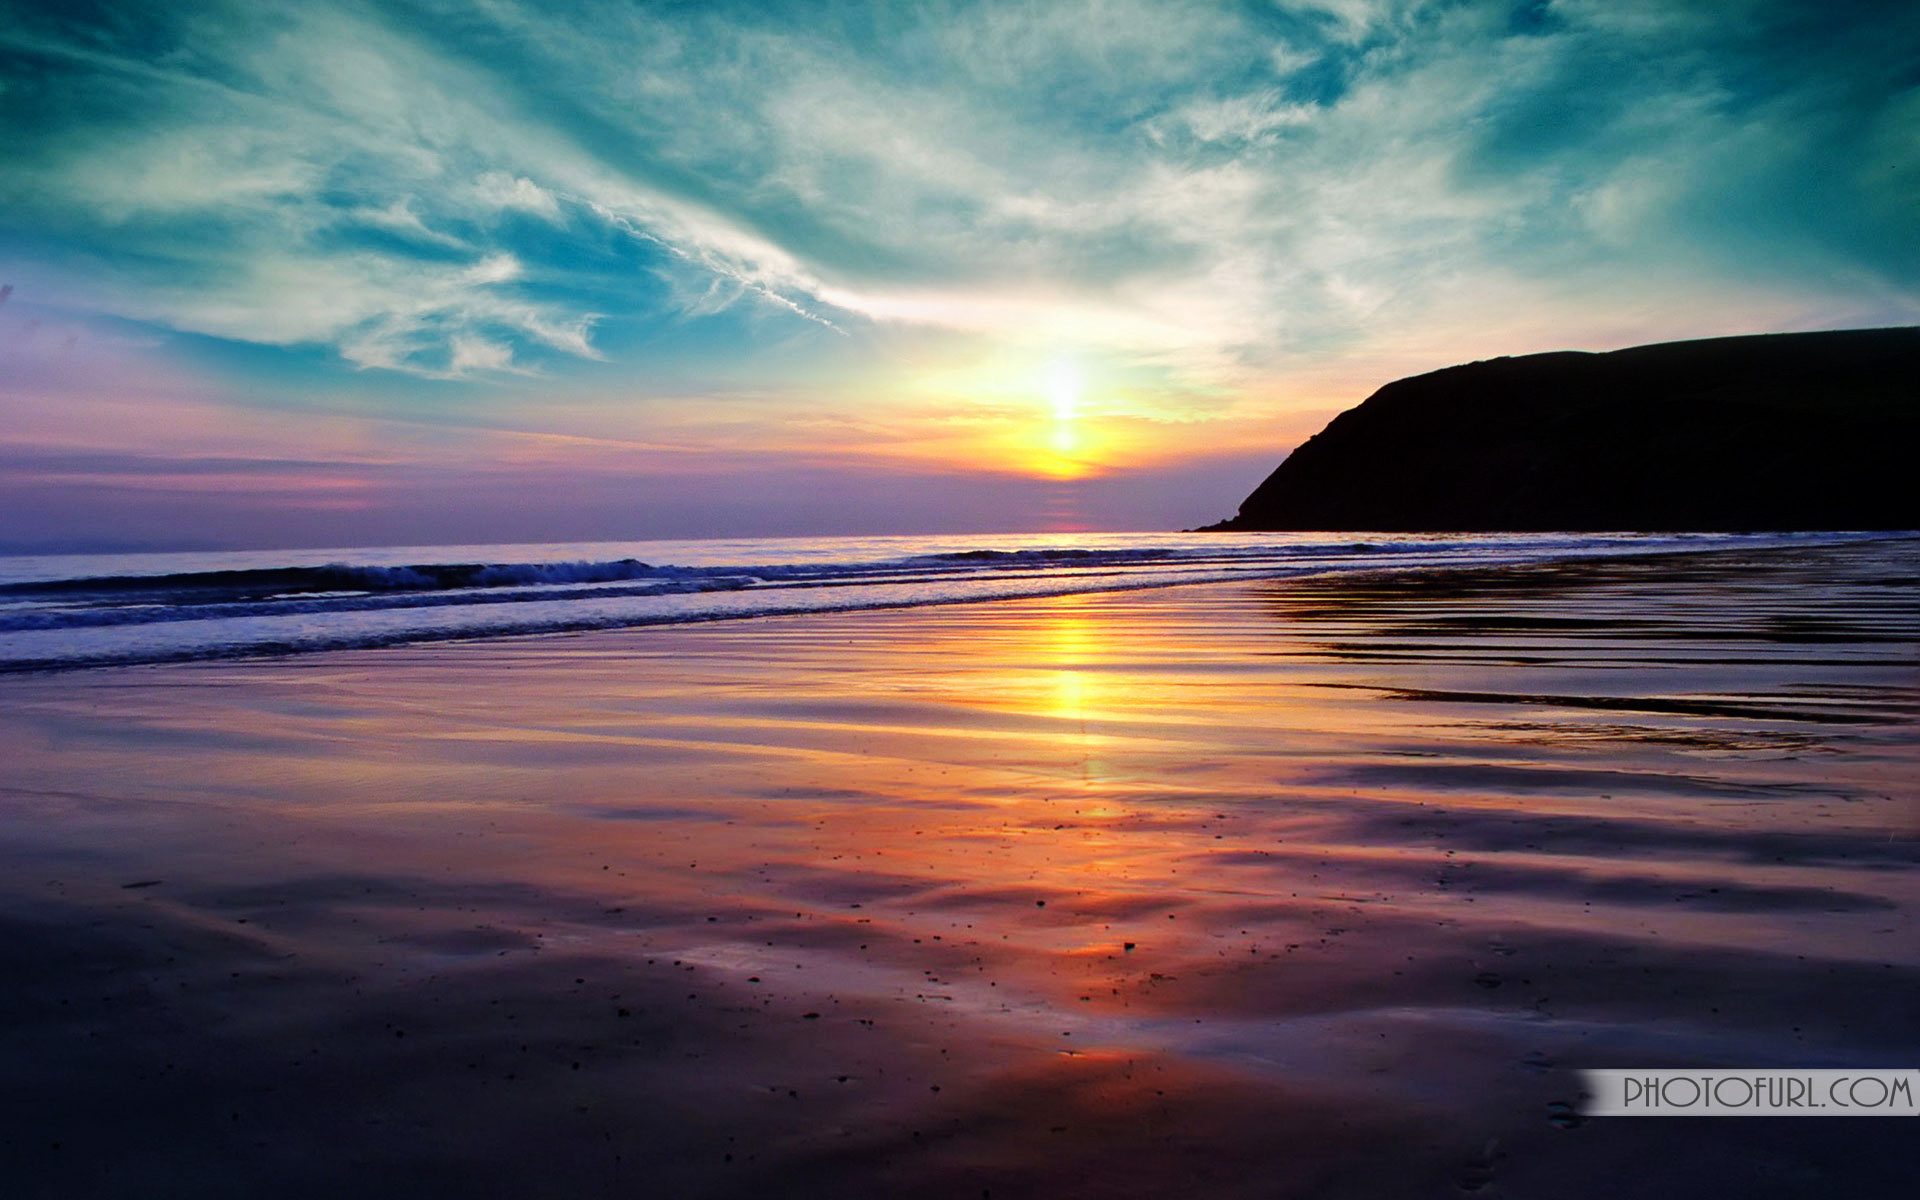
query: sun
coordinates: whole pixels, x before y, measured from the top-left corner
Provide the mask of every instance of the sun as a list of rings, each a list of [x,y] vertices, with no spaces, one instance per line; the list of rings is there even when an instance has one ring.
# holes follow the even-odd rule
[[[1129,451],[1127,433],[1115,423],[1125,411],[1127,391],[1110,364],[1086,353],[1058,346],[1042,348],[1008,348],[989,356],[918,375],[913,390],[946,411],[939,430],[948,436],[920,443],[923,450],[937,450],[945,458],[994,463],[1002,469],[1056,481],[1073,481],[1102,475]]]
[[[1048,443],[1057,459],[1050,473],[1071,477],[1080,473],[1082,468],[1075,460],[1076,453],[1083,447],[1078,420],[1084,380],[1077,363],[1066,357],[1056,357],[1048,366],[1045,392],[1052,408],[1053,421]]]

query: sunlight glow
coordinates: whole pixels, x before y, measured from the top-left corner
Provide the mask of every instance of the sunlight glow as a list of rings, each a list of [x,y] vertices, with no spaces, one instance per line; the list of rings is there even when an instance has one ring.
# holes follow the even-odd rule
[[[1057,356],[1048,364],[1046,394],[1052,406],[1053,424],[1048,443],[1053,458],[1043,464],[1044,473],[1060,478],[1074,478],[1086,473],[1086,465],[1077,459],[1083,440],[1076,424],[1084,385],[1084,377],[1077,363],[1065,356]]]
[[[1206,448],[1201,423],[1168,422],[1160,418],[1163,402],[1157,379],[1095,357],[1078,345],[1044,354],[1021,350],[1001,350],[952,362],[917,365],[903,391],[924,416],[910,423],[893,416],[886,451],[897,456],[951,462],[963,460],[1046,479],[1068,481],[1098,477],[1151,456],[1164,460]]]
[[[1053,360],[1048,367],[1047,394],[1052,403],[1056,422],[1070,422],[1076,415],[1084,385],[1084,380],[1078,365],[1070,359],[1062,357]]]

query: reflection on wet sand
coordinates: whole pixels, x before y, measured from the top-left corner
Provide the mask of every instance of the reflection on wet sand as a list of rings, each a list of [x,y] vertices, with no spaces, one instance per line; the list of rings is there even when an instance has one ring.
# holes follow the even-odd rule
[[[1080,1195],[1793,1194],[1890,1188],[1913,1174],[1890,1121],[1579,1121],[1574,1066],[1912,1065],[1920,972],[1915,549],[1896,545],[1432,575],[1247,584],[7,680],[1,717],[3,1060],[13,1088],[0,1145],[27,1196],[335,1194],[368,1186],[491,1195]]]

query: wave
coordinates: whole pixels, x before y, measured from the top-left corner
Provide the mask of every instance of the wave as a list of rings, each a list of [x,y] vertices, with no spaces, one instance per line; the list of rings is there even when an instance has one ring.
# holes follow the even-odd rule
[[[289,555],[128,556],[41,562],[0,577],[0,672],[258,655],[460,638],[596,629],[854,609],[872,609],[1359,570],[1494,566],[1571,557],[1745,548],[1851,538],[1826,535],[1519,535],[1372,535],[1366,540],[1320,535],[1089,535],[1078,545],[963,544],[987,539],[771,539],[709,547],[688,543],[634,544],[647,555],[565,556],[563,547],[499,547],[550,554],[485,561],[431,561],[432,548],[414,550],[415,561],[288,562]]]
[[[1266,547],[1211,553],[1156,548],[975,550],[910,556],[869,562],[769,563],[718,567],[655,565],[632,557],[602,561],[380,564],[332,563],[321,565],[75,577],[0,583],[0,603],[52,600],[210,606],[254,600],[284,602],[307,596],[341,596],[524,589],[541,585],[577,587],[649,580],[666,581],[741,579],[767,583],[802,580],[842,582],[872,577],[990,565],[1002,570],[1042,570],[1060,566],[1117,567],[1175,562],[1190,564],[1326,555],[1339,547],[1315,546],[1294,548]],[[1375,551],[1377,547],[1355,542],[1346,550]],[[0,629],[34,627],[9,624],[0,616]],[[479,597],[459,602],[486,602]]]
[[[634,558],[603,562],[418,564],[393,566],[334,563],[315,567],[284,567],[185,572],[171,574],[88,577],[23,582],[0,585],[0,596],[11,598],[153,595],[190,598],[206,596],[289,595],[304,593],[410,591],[512,587],[544,583],[596,583],[638,579],[655,570],[650,565]]]
[[[312,614],[570,600],[579,594],[573,589],[515,590],[502,594],[471,594],[466,592],[322,595],[253,601],[229,600],[207,603],[137,604],[0,611],[0,631],[56,629],[241,618],[272,615]],[[645,596],[735,590],[754,585],[754,579],[737,576],[679,580],[595,592],[601,596]]]

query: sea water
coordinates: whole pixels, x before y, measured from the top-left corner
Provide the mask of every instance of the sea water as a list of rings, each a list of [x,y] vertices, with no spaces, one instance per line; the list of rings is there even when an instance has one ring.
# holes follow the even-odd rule
[[[287,653],[445,639],[588,630],[838,610],[873,609],[1325,573],[1495,566],[1599,555],[1666,553],[1836,541],[1868,535],[1582,534],[1376,535],[1245,533],[1102,533],[804,538],[392,547],[349,549],[0,557],[0,672]]]

